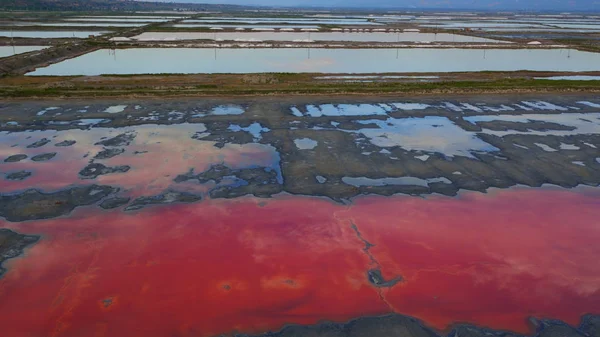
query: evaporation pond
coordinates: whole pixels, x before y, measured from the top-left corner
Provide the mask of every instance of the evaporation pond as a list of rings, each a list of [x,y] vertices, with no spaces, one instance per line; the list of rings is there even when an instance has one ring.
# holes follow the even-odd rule
[[[214,49],[198,48],[131,48],[116,50],[116,55],[105,49],[99,50],[33,71],[28,75],[63,75],[139,74],[172,73],[253,73],[288,72],[297,73],[371,73],[404,72],[413,73],[436,72],[516,71],[520,70],[543,71],[595,71],[600,63],[600,54],[574,50],[526,49],[493,49],[489,50],[475,49],[414,48],[400,49],[320,49],[276,48],[271,49],[231,48]]]

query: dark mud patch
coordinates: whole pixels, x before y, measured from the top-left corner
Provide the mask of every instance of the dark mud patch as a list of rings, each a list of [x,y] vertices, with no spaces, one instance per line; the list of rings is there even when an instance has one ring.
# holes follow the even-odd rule
[[[530,121],[526,123],[520,122],[502,121],[498,121],[486,122],[480,121],[475,124],[481,127],[487,129],[494,131],[505,131],[512,130],[521,132],[538,131],[544,132],[549,131],[572,131],[576,129],[576,127],[562,125],[557,123],[552,122],[538,121]]]
[[[164,193],[159,195],[147,197],[140,197],[134,200],[131,205],[125,208],[126,211],[138,210],[147,206],[154,205],[159,205],[177,203],[190,203],[200,201],[201,197],[190,193],[173,191],[168,191]]]
[[[26,171],[20,171],[16,172],[8,173],[5,177],[5,179],[10,180],[14,180],[18,181],[23,180],[27,178],[32,175],[32,172]]]
[[[55,192],[45,193],[38,190],[32,189],[16,194],[0,195],[0,216],[11,222],[52,218],[68,214],[77,207],[94,204],[117,190],[109,186],[90,185],[88,186],[81,186]]]
[[[546,319],[540,320],[533,318],[529,320],[535,327],[538,332],[536,337],[560,337],[573,336],[588,337],[583,332],[578,329],[567,324],[559,320]]]
[[[94,159],[108,159],[116,156],[123,153],[125,150],[121,148],[104,148],[103,150],[99,152],[95,157],[94,155]]]
[[[51,141],[46,138],[42,138],[42,139],[31,144],[27,145],[27,148],[38,148],[43,146],[51,142]]]
[[[585,315],[582,320],[582,322],[579,328],[582,331],[590,336],[596,337],[600,337],[600,316],[594,315]]]
[[[192,169],[186,174],[179,175],[173,180],[178,183],[191,180],[195,180],[202,183],[214,182],[217,186],[209,191],[210,198],[232,198],[244,195],[251,194],[258,197],[269,197],[282,191],[282,186],[279,180],[277,171],[269,167],[258,167],[252,168],[234,169],[222,164],[212,165],[208,170],[195,175]]]
[[[130,201],[130,197],[115,197],[111,198],[108,198],[103,201],[100,203],[100,207],[104,209],[111,209],[115,208],[120,207],[126,204]]]
[[[113,167],[109,167],[99,163],[91,163],[81,170],[79,173],[81,179],[94,179],[101,175],[116,173],[124,173],[129,171],[130,166],[126,165],[117,166]]]
[[[15,154],[17,155],[12,155],[3,160],[5,161],[3,162],[18,162],[28,158],[28,156],[24,154]]]
[[[96,145],[100,145],[110,147],[127,146],[135,139],[136,135],[135,133],[126,133],[120,134],[112,138],[103,140],[96,143],[94,144]]]
[[[55,146],[60,147],[66,147],[74,145],[77,142],[74,140],[65,140],[55,144]]]
[[[38,155],[31,157],[31,160],[36,162],[40,162],[49,160],[55,157],[57,153],[55,152],[51,152],[53,153],[47,153]]]
[[[386,280],[383,276],[380,269],[370,269],[367,273],[368,279],[371,284],[377,287],[383,287],[381,288],[391,287],[398,283],[402,281],[402,277],[398,277],[388,280]]]
[[[422,322],[415,318],[394,313],[382,316],[370,316],[362,317],[343,323],[324,322],[316,325],[290,325],[277,332],[269,332],[251,337],[286,337],[299,336],[322,337],[357,337],[361,336],[378,337],[388,337],[392,336],[399,337],[525,337],[523,335],[507,331],[484,328],[472,325],[457,325],[447,334],[440,333],[433,329],[428,327]],[[540,337],[597,337],[600,330],[600,316],[594,315],[585,315],[579,327],[574,327],[558,320],[531,320],[536,328],[536,332],[531,336]],[[237,334],[236,337],[250,337],[250,335],[242,334]]]
[[[9,229],[0,228],[0,277],[7,271],[2,265],[5,260],[16,257],[22,254],[24,249],[29,245],[33,244],[39,240],[39,236],[31,235],[26,235],[17,233]]]
[[[294,325],[290,325],[277,332],[270,332],[259,335],[255,335],[255,337],[283,337],[300,336],[323,337],[334,337],[367,336],[371,337],[380,336],[391,337],[389,336],[404,337],[440,337],[434,330],[427,327],[415,318],[394,314],[375,317],[364,317],[353,320],[346,323],[332,323],[326,322],[310,326]],[[248,337],[248,335],[237,335],[237,337]]]

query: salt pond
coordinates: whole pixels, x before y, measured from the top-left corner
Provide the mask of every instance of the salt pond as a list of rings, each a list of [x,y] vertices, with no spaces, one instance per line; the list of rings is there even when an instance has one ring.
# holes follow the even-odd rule
[[[320,27],[316,25],[275,25],[271,24],[267,25],[259,25],[237,24],[226,25],[222,24],[198,24],[194,23],[188,24],[182,23],[180,24],[173,24],[172,27],[179,28],[219,28],[236,29],[234,28],[243,29],[317,29]]]
[[[116,56],[105,49],[96,51],[33,71],[28,75],[64,75],[137,74],[166,73],[261,73],[275,72],[310,73],[373,73],[406,72],[420,73],[427,72],[511,71],[523,70],[542,71],[596,71],[600,62],[600,54],[574,50],[542,49],[468,49],[448,48],[352,49],[258,48],[221,48],[217,49],[197,48],[132,48],[116,50]]]
[[[35,51],[47,48],[46,46],[0,46],[0,57],[6,57],[28,52]]]
[[[527,28],[531,28],[538,27],[541,25],[534,24],[512,23],[490,22],[447,22],[440,24],[424,24],[420,25],[421,27],[436,28],[490,28],[494,27]]]
[[[67,21],[90,22],[162,22],[177,19],[175,18],[171,19],[167,18],[142,17],[138,18],[123,18],[119,17],[115,18],[105,17],[77,17],[73,18],[67,18],[63,20]]]
[[[107,33],[106,31],[0,31],[0,36],[3,37],[30,38],[87,38],[91,35],[98,36]]]
[[[249,24],[302,24],[325,25],[382,25],[379,23],[371,22],[364,19],[324,19],[304,18],[296,19],[274,18],[241,18],[207,18],[195,20],[185,20],[184,23],[219,23],[219,24],[231,22]]]
[[[125,22],[121,21],[119,22],[43,22],[22,22],[17,26],[36,26],[59,27],[136,27],[145,25],[148,23],[130,22]]]
[[[345,41],[368,42],[458,42],[481,43],[508,43],[505,41],[501,41],[483,38],[446,33],[425,33],[409,32],[397,33],[375,32],[247,32],[243,33],[235,32],[145,32],[141,34],[133,37],[132,39],[143,41],[159,41],[192,40],[200,39],[209,40],[255,41],[291,41],[300,40],[323,41]]]
[[[583,81],[596,80],[600,80],[600,76],[592,76],[578,75],[574,75],[572,76],[563,76],[543,77],[535,77],[535,79],[554,80],[568,80]]]

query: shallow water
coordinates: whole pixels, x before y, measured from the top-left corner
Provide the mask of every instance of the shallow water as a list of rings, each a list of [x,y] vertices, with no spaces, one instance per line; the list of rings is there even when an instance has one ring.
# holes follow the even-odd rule
[[[6,57],[28,52],[40,50],[47,48],[49,47],[45,46],[0,46],[0,57]]]
[[[500,150],[478,138],[474,133],[466,131],[456,125],[446,117],[430,116],[422,118],[405,118],[401,119],[391,118],[384,120],[361,120],[356,123],[366,126],[356,131],[347,132],[356,132],[365,136],[373,145],[384,148],[390,148],[398,146],[409,151],[413,150],[417,151],[436,152],[443,154],[448,157],[458,156],[473,157],[472,152],[488,152]]]
[[[162,22],[176,19],[175,18],[169,19],[171,18],[165,18],[143,17],[134,18],[132,17],[119,17],[115,18],[107,17],[75,17],[73,18],[67,18],[63,19],[66,21],[89,22],[124,22],[135,23],[139,22],[143,23]]]
[[[315,148],[318,144],[318,142],[312,139],[308,138],[298,138],[300,139],[295,139],[294,142],[297,148],[301,150],[311,150]]]
[[[27,75],[82,75],[172,73],[260,73],[264,72],[327,73],[446,72],[473,71],[511,71],[522,70],[545,71],[596,71],[600,62],[600,54],[574,50],[524,49],[449,49],[427,48],[383,49],[306,49],[302,48],[262,49],[247,49],[165,48],[133,48],[116,50],[116,56],[105,50],[100,50],[39,69],[32,72]]]

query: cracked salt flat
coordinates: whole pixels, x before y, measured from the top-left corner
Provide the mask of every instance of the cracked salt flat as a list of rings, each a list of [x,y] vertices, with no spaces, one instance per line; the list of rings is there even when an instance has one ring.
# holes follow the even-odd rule
[[[356,131],[341,130],[348,132],[356,132],[366,136],[373,145],[385,148],[397,146],[409,151],[413,150],[429,152],[438,152],[450,157],[455,156],[464,156],[473,158],[472,152],[485,151],[500,151],[497,148],[479,139],[474,133],[466,131],[456,125],[445,117],[429,116],[420,118],[415,117],[399,119],[391,118],[384,120],[373,120],[357,121],[357,123],[366,125],[375,124],[378,128],[367,128]]]
[[[168,121],[172,121],[179,120],[183,119],[185,115],[185,113],[180,112],[176,111],[172,111],[167,114],[168,118]]]
[[[561,111],[566,111],[569,109],[564,107],[550,103],[542,101],[528,102],[530,101],[522,101],[521,103],[531,108],[542,110]]]
[[[585,134],[600,134],[600,113],[563,113],[559,114],[535,114],[513,115],[474,116],[464,117],[463,119],[473,124],[480,122],[507,121],[509,122],[528,123],[535,121],[553,123],[569,127],[573,127],[573,130],[557,130],[535,131],[530,130],[525,132],[513,130],[503,131],[496,131],[483,128],[482,132],[499,136],[514,134],[549,135],[562,136]]]
[[[116,113],[120,113],[124,111],[127,107],[127,105],[118,105],[114,106],[111,106],[105,109],[104,112],[113,114]]]
[[[380,115],[385,115],[390,112],[401,110],[405,111],[420,110],[424,110],[430,108],[439,108],[455,112],[460,112],[471,111],[480,113],[484,111],[500,112],[503,111],[515,111],[515,108],[505,105],[501,105],[497,107],[480,104],[475,105],[468,103],[460,103],[444,102],[440,105],[433,105],[421,103],[403,102],[395,103],[367,104],[335,104],[307,105],[304,107],[306,112],[301,111],[298,107],[291,107],[291,111],[294,116],[301,117],[307,116],[311,117],[334,116],[357,116]],[[514,104],[519,109],[530,111],[535,109],[542,110],[551,110],[566,111],[568,108],[541,101],[523,102],[524,105]]]
[[[294,116],[300,117],[307,116],[311,117],[334,116],[357,116],[380,115],[387,115],[388,112],[392,112],[398,110],[403,110],[407,111],[414,110],[423,110],[431,107],[431,105],[419,103],[402,102],[398,103],[366,104],[334,104],[312,105],[305,105],[306,113],[304,113],[297,107],[292,107],[291,111]]]
[[[301,138],[299,139],[295,139],[294,142],[297,148],[301,150],[311,150],[315,148],[318,144],[318,142],[312,139],[308,138]]]
[[[476,112],[482,112],[484,111],[480,108],[475,106],[468,103],[461,103],[461,107],[464,109],[469,110]]]
[[[519,109],[527,111],[532,111],[533,109],[529,107],[524,106],[519,104],[514,104],[514,106],[515,106]]]
[[[449,110],[456,112],[461,112],[464,110],[462,109],[456,105],[452,103],[448,102],[444,102],[442,106]]]
[[[428,187],[429,183],[434,183],[439,182],[447,184],[453,183],[448,179],[444,177],[437,178],[423,179],[420,178],[407,176],[408,177],[391,177],[374,179],[365,177],[343,177],[342,180],[345,184],[351,185],[356,187],[367,186],[375,186],[398,185],[410,185]]]
[[[59,109],[59,107],[48,107],[44,109],[36,113],[38,114],[35,115],[39,116],[43,116],[45,113],[50,111]]]
[[[486,111],[496,112],[509,111],[514,111],[515,109],[509,106],[505,105],[501,105],[497,107],[492,106],[488,106],[484,104],[478,104],[481,108],[482,109]]]
[[[68,125],[87,126],[95,126],[99,124],[102,124],[107,123],[111,121],[110,119],[78,119],[80,120],[64,121],[49,121],[48,124],[51,125]]]
[[[510,106],[503,104],[499,106],[489,106],[484,103],[477,103],[474,105],[467,103],[460,103],[457,105],[445,101],[441,107],[457,112],[462,112],[466,110],[477,112],[489,111],[493,112],[514,111],[517,109],[528,111],[538,110],[551,111],[566,111],[570,109],[579,109],[574,107],[565,107],[543,101],[523,101],[518,104],[512,104],[516,109]]]
[[[600,104],[595,103],[587,101],[580,101],[576,103],[584,105],[594,108],[600,108]]]
[[[378,115],[387,115],[387,112],[385,108],[379,105],[369,104],[325,104],[321,105],[306,105],[306,115],[311,117],[334,116],[355,116]],[[294,115],[299,117],[306,116],[296,107],[292,107],[291,110]]]

